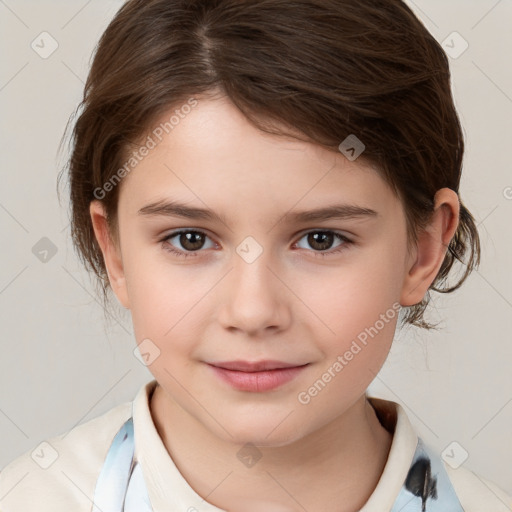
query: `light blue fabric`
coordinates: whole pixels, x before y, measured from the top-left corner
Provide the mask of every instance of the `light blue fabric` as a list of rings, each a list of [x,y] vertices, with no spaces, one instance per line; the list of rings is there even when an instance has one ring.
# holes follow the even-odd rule
[[[415,453],[412,460],[408,477],[417,468],[416,463],[421,460],[425,462],[420,467],[429,466],[431,482],[435,480],[435,482],[432,486],[435,491],[436,498],[429,496],[424,501],[425,508],[423,508],[423,502],[422,498],[409,490],[406,485],[407,478],[390,512],[465,512],[459,501],[444,466],[441,458],[419,438]],[[423,483],[428,482],[428,478],[423,478]],[[429,494],[425,492],[425,497]],[[424,487],[428,487],[428,483]]]
[[[97,481],[92,512],[153,512],[140,465],[134,459],[134,434],[133,417],[129,417],[114,438]],[[407,478],[390,512],[464,512],[439,456],[419,439]]]
[[[130,417],[123,425],[114,438],[97,481],[93,502],[92,512],[153,512],[140,466],[134,459],[134,434],[133,417]]]

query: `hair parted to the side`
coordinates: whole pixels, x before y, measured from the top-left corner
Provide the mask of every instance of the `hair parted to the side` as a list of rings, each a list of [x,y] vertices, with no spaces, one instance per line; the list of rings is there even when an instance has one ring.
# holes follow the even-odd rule
[[[355,134],[366,146],[360,158],[374,167],[403,202],[406,214],[409,244],[414,244],[432,214],[435,191],[447,186],[459,194],[464,146],[462,130],[451,93],[449,62],[444,50],[402,0],[129,0],[122,6],[99,40],[85,87],[83,100],[70,120],[79,113],[72,133],[68,175],[70,188],[72,240],[81,260],[98,278],[107,308],[109,283],[104,261],[91,224],[89,204],[124,164],[129,149],[137,146],[159,117],[195,97],[220,92],[227,96],[254,125],[269,133],[294,135],[334,151],[348,135]],[[475,220],[460,200],[460,220],[441,267],[429,290],[445,293],[457,290],[480,261],[480,242]],[[113,237],[117,241],[117,205],[122,182],[101,195]],[[408,308],[401,322],[428,329],[435,327],[422,317],[430,298],[429,291],[421,302]],[[465,266],[464,274],[450,287],[446,281],[456,259]]]

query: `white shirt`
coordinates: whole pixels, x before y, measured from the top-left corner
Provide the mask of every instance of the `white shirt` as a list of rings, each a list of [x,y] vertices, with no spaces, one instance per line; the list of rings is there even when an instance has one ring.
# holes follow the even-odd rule
[[[140,467],[151,503],[154,512],[226,512],[209,503],[196,493],[181,474],[168,453],[154,425],[149,406],[151,395],[157,384],[155,379],[142,386],[133,401],[121,404],[102,415],[76,427],[65,433],[51,438],[10,462],[0,473],[0,512],[88,512],[92,510],[94,493],[97,480],[115,436],[129,418],[133,416],[135,458]],[[390,512],[399,495],[403,497],[403,486],[412,464],[419,440],[402,407],[395,402],[369,397],[382,424],[393,433],[392,444],[384,470],[374,491],[360,512]],[[494,484],[463,467],[454,469],[443,461],[442,465],[464,512],[512,512],[512,498]],[[421,499],[410,494],[411,509],[421,511]],[[435,501],[427,499],[427,512],[429,503],[439,506]],[[448,512],[446,508],[436,508]]]

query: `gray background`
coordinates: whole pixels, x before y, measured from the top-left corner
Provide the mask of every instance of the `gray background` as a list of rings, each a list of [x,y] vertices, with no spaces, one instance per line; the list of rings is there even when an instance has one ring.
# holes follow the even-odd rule
[[[140,386],[153,377],[134,355],[135,341],[128,311],[106,324],[91,279],[80,265],[71,245],[66,199],[67,187],[62,187],[63,201],[60,206],[56,192],[56,176],[65,162],[66,152],[56,154],[67,120],[81,98],[93,47],[122,2],[109,0],[70,1],[0,0],[0,24],[2,65],[0,70],[1,142],[0,224],[2,245],[0,272],[0,468],[17,456],[36,447],[42,441],[89,420],[134,397]],[[509,158],[512,110],[512,73],[509,60],[512,52],[512,2],[491,0],[418,0],[407,2],[440,43],[456,30],[469,44],[468,50],[451,60],[455,101],[465,130],[467,146],[461,190],[462,199],[477,219],[483,245],[483,263],[459,291],[447,296],[433,295],[430,319],[442,321],[440,332],[425,332],[411,327],[399,333],[384,368],[370,387],[372,394],[401,402],[420,435],[441,453],[446,449],[456,464],[468,455],[463,465],[496,483],[512,494],[512,342],[512,276],[509,265],[512,260],[512,178]],[[31,49],[31,43],[45,30],[58,42],[58,49],[46,59]],[[55,245],[56,254],[48,253],[46,263],[36,249],[44,236]],[[462,48],[457,40],[447,39],[456,51]]]

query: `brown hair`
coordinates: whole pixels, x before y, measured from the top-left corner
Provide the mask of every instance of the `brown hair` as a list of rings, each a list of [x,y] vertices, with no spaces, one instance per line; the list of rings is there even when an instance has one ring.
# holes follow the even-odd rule
[[[94,272],[101,282],[105,306],[109,284],[104,261],[92,227],[88,206],[102,187],[118,173],[130,148],[136,147],[157,118],[194,96],[219,91],[228,96],[252,124],[269,133],[285,134],[283,127],[289,127],[292,133],[333,151],[352,133],[366,145],[362,158],[379,172],[403,203],[406,214],[409,244],[414,243],[432,212],[435,191],[446,186],[458,193],[464,148],[463,134],[451,94],[449,62],[441,46],[401,0],[129,0],[122,6],[99,40],[85,87],[71,141],[72,149],[68,164],[72,212],[71,227],[73,242],[82,262]],[[457,290],[480,260],[480,241],[473,217],[460,201],[460,221],[431,290],[446,293]],[[117,240],[117,205],[120,186],[115,186],[102,196],[113,238]],[[421,302],[408,308],[402,322],[429,329],[435,326],[424,321],[423,315],[430,298],[429,291]],[[465,265],[465,272],[452,287],[445,283],[456,259]]]

